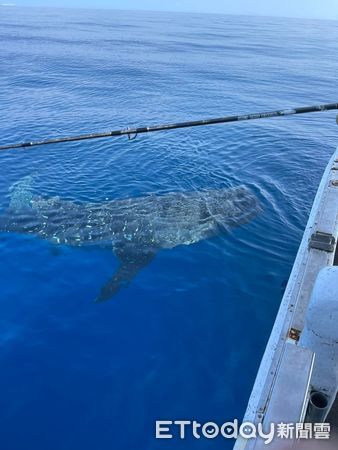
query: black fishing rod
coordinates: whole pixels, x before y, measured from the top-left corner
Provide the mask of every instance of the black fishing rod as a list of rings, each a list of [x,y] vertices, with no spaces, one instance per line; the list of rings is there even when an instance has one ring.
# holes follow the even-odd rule
[[[130,140],[135,138],[138,134],[145,133],[200,126],[225,123],[252,120],[284,116],[288,116],[298,114],[302,114],[320,111],[338,110],[338,103],[332,103],[313,106],[293,108],[293,109],[271,111],[244,115],[228,116],[208,119],[167,124],[130,128],[104,132],[79,135],[64,137],[47,139],[36,141],[25,142],[0,146],[0,150],[6,150],[10,149],[31,147],[35,146],[60,143],[103,138],[127,135]]]

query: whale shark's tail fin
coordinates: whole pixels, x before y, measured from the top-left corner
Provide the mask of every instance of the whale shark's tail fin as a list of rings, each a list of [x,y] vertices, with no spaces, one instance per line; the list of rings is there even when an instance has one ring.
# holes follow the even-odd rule
[[[150,263],[157,253],[152,249],[141,249],[137,248],[133,249],[128,248],[127,250],[123,249],[116,252],[120,260],[120,265],[115,273],[102,288],[100,293],[94,302],[102,302],[108,300],[119,291],[122,287],[126,287],[129,283],[137,274],[140,270]]]
[[[9,189],[9,205],[1,208],[0,215],[0,232],[11,231],[16,220],[12,219],[24,209],[31,208],[31,202],[33,198],[32,186],[33,180],[33,176],[26,176],[13,184]]]
[[[16,210],[26,209],[31,207],[31,202],[33,198],[32,184],[33,184],[33,176],[27,176],[14,183],[9,189],[10,194],[10,198],[9,209],[11,210],[18,211]]]

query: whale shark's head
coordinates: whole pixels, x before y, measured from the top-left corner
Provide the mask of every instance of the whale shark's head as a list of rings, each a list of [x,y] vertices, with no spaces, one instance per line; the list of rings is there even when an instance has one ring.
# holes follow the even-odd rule
[[[218,223],[226,227],[232,227],[247,223],[260,213],[262,209],[258,200],[252,191],[244,186],[241,186],[229,189],[221,189],[213,192],[206,200],[208,210],[211,215],[215,217]]]

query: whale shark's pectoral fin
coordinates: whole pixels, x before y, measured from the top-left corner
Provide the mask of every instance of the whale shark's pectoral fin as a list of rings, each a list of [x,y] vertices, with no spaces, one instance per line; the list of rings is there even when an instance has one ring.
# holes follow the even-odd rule
[[[122,250],[116,252],[120,260],[120,264],[117,270],[112,277],[102,288],[100,293],[94,302],[102,302],[108,300],[123,287],[127,286],[132,279],[136,276],[138,272],[152,261],[156,254],[156,251],[149,249],[136,249],[132,251]]]

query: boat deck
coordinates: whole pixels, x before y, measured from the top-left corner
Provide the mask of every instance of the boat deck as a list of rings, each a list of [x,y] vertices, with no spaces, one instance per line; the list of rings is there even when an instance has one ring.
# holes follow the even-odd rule
[[[336,442],[338,442],[338,395],[330,411],[326,421],[331,425],[330,429],[331,439],[332,439]]]
[[[338,248],[337,244],[338,230],[338,148],[330,161],[323,175],[287,286],[259,369],[243,421],[252,423],[256,425],[262,423],[263,429],[271,423],[296,423],[305,421],[305,417],[312,385],[314,369],[318,369],[317,355],[300,342],[304,328],[310,300],[313,289],[319,273],[322,269],[338,265]],[[235,445],[235,450],[255,450],[267,447],[259,440],[239,438]],[[338,401],[337,398],[326,421],[331,423],[333,434],[338,436]],[[268,447],[275,449],[272,442]],[[276,448],[280,448],[277,443]]]

